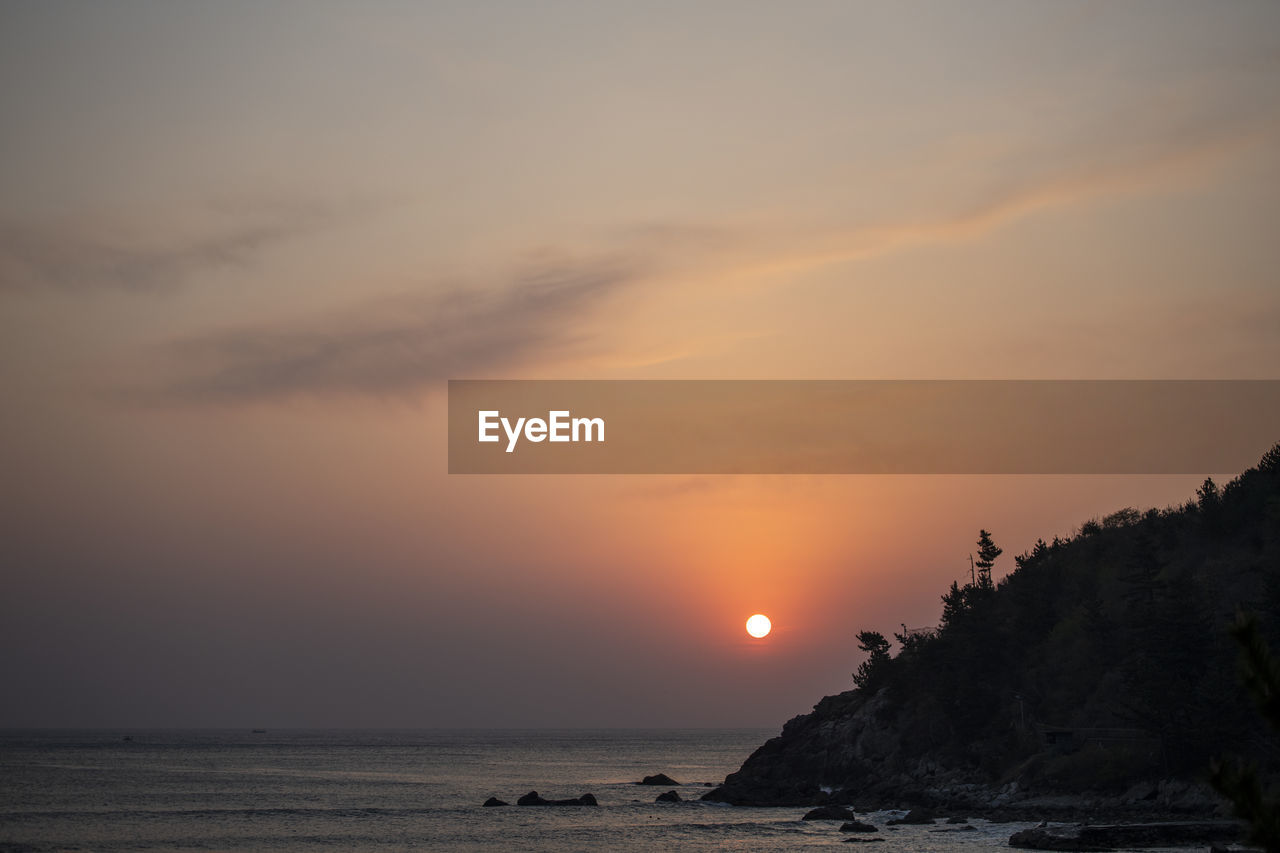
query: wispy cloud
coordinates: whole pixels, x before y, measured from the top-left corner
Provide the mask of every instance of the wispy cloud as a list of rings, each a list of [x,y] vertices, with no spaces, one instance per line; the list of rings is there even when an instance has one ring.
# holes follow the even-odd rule
[[[989,155],[955,166],[957,171],[989,169],[992,177],[984,189],[969,196],[953,195],[951,211],[890,222],[874,222],[819,229],[806,233],[751,241],[752,248],[725,270],[730,274],[776,274],[875,257],[915,246],[975,240],[1034,212],[1101,197],[1189,184],[1246,150],[1275,145],[1280,116],[1205,115],[1169,120],[1155,111],[1149,116],[1113,117],[1122,130],[1114,130],[1105,142],[1093,137],[1101,134],[1100,128],[1083,129],[1077,137],[1012,151],[994,148]]]
[[[204,225],[193,233],[178,234],[175,227],[150,228],[146,238],[126,237],[86,222],[65,223],[0,220],[0,291],[53,291],[85,293],[110,289],[140,292],[167,291],[182,284],[194,275],[207,270],[244,267],[268,248],[327,226],[347,214],[341,209],[318,204],[265,205],[241,203],[209,205]]]
[[[448,378],[477,377],[571,345],[575,339],[569,328],[600,301],[638,278],[641,267],[625,258],[611,257],[580,260],[541,260],[531,262],[494,288],[431,290],[363,303],[341,314],[288,324],[236,328],[168,342],[154,356],[169,372],[154,386],[142,392],[142,398],[159,403],[237,403],[301,396],[399,396],[415,394]]]
[[[146,391],[148,400],[170,403],[251,402],[302,396],[411,396],[442,380],[533,370],[582,344],[584,323],[608,298],[643,282],[647,299],[678,305],[683,291],[734,287],[746,275],[787,273],[869,258],[915,246],[977,239],[1034,212],[1108,195],[1177,186],[1196,180],[1242,151],[1275,138],[1276,124],[1270,115],[1249,122],[1230,115],[1168,119],[1162,108],[1145,117],[1132,117],[1129,126],[1099,142],[1097,128],[1083,128],[1076,137],[1045,141],[1028,149],[1010,146],[942,168],[943,175],[991,167],[991,179],[972,182],[967,193],[939,187],[937,205],[915,217],[801,229],[784,225],[657,222],[599,234],[600,254],[564,259],[546,257],[515,266],[515,271],[478,287],[431,287],[392,298],[358,302],[333,315],[209,332],[168,342],[150,354],[165,371]],[[156,281],[192,265],[231,263],[290,232],[269,226],[178,251],[122,261],[112,255],[96,264],[133,281]],[[665,343],[663,351],[636,359],[634,352],[615,361],[642,365],[695,356],[711,339],[704,335],[690,345]],[[757,328],[750,335],[769,335],[769,328]]]
[[[1187,97],[1186,105],[1175,95],[1097,117],[1094,123],[1029,138],[969,137],[940,142],[895,176],[877,176],[878,191],[891,196],[894,182],[919,200],[894,213],[849,220],[797,221],[796,211],[783,211],[771,218],[731,223],[652,222],[607,232],[603,238],[622,243],[689,281],[737,283],[745,277],[789,274],[830,265],[869,259],[916,247],[979,240],[1020,219],[1046,210],[1132,193],[1165,191],[1191,185],[1251,151],[1271,149],[1280,135],[1280,111],[1245,111],[1237,103],[1202,105],[1208,99]]]

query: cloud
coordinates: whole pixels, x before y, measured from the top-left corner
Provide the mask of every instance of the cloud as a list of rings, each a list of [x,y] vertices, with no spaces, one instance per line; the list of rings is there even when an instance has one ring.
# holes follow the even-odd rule
[[[449,378],[473,378],[516,365],[572,344],[576,338],[565,330],[600,301],[640,277],[640,266],[623,258],[533,260],[495,288],[430,290],[364,303],[338,315],[286,324],[243,327],[168,342],[154,356],[170,373],[141,396],[151,402],[180,403],[252,402],[299,396],[401,396],[414,394]]]
[[[165,224],[171,236],[140,239],[106,235],[107,229],[84,223],[38,223],[0,220],[0,291],[52,290],[70,293],[85,293],[109,289],[140,292],[166,291],[178,286],[195,274],[211,269],[244,267],[267,248],[328,225],[345,213],[341,210],[316,204],[267,205],[238,203],[208,206],[214,222],[205,224],[195,236],[173,234],[172,221]]]
[[[167,403],[251,402],[302,396],[406,396],[446,379],[522,373],[581,343],[583,322],[604,300],[644,280],[646,300],[676,313],[687,298],[706,300],[708,292],[738,286],[743,276],[786,273],[869,258],[915,246],[979,239],[1021,217],[1043,210],[1122,193],[1165,189],[1196,181],[1243,151],[1263,146],[1275,136],[1277,123],[1272,115],[1242,118],[1225,107],[1219,115],[1154,106],[1114,128],[1092,125],[1062,136],[999,143],[923,172],[920,181],[968,175],[977,176],[966,191],[941,185],[916,216],[806,228],[795,223],[704,223],[654,222],[596,233],[600,254],[574,258],[545,257],[517,266],[515,272],[480,289],[432,286],[390,299],[357,302],[335,315],[228,329],[170,341],[151,353],[164,371],[144,396]],[[144,258],[108,259],[78,265],[104,267],[131,281],[160,280],[162,272],[209,264],[235,263],[290,232],[278,223]],[[709,344],[705,333],[691,345],[664,343],[646,357],[623,357],[619,363],[644,366],[697,355]]]
[[[825,266],[870,259],[921,246],[977,241],[1020,219],[1046,210],[1134,193],[1156,193],[1192,186],[1251,153],[1269,157],[1280,135],[1280,109],[1257,107],[1261,100],[1242,82],[1235,97],[1214,97],[1215,91],[1168,87],[1102,111],[1082,122],[1046,119],[1046,126],[1028,126],[1006,132],[978,126],[913,153],[913,161],[900,171],[868,178],[872,196],[893,185],[902,201],[895,213],[874,212],[867,218],[797,224],[792,213],[770,224],[743,227],[734,237],[710,230],[693,231],[677,244],[713,274],[728,279],[791,274]],[[851,184],[851,195],[863,190]]]

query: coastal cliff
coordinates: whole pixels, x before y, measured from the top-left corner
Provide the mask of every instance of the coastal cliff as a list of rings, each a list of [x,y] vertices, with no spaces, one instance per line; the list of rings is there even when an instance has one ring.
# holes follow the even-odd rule
[[[989,566],[1001,552],[983,531],[973,583],[947,590],[938,629],[895,633],[896,649],[874,631],[857,635],[869,656],[855,675],[855,688],[821,700],[810,713],[796,717],[703,799],[746,805],[848,804],[863,810],[919,806],[981,814],[1221,813],[1222,803],[1207,786],[1209,764],[1221,755],[1275,756],[1275,744],[1237,678],[1237,650],[1226,627],[1238,610],[1256,613],[1263,637],[1280,648],[1280,449],[1278,444],[1257,465],[1221,488],[1209,480],[1181,507],[1141,512],[1129,508],[1087,523],[1072,537],[1043,542],[1015,559],[1015,569],[995,583]]]

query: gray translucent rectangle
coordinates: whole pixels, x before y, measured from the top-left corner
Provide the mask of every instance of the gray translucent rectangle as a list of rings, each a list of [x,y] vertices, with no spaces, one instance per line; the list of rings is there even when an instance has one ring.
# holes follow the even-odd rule
[[[741,474],[1189,474],[1234,473],[1251,466],[1280,438],[1280,380],[961,380],[909,381],[453,380],[449,382],[449,469],[451,473]],[[480,412],[498,412],[513,427],[519,418],[581,419],[578,440],[548,440],[546,431],[519,434],[513,446],[501,424],[496,427],[497,441],[480,442]],[[597,418],[604,422],[603,440],[586,432]],[[557,429],[557,439],[571,438],[568,420]]]

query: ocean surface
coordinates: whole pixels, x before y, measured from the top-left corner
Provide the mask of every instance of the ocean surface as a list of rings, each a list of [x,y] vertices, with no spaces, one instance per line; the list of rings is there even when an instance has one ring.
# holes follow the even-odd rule
[[[0,732],[0,851],[239,850],[290,851],[304,850],[775,851],[829,847],[850,850],[834,821],[801,821],[802,808],[742,808],[698,802],[707,782],[718,782],[775,731],[748,730],[452,731],[61,731]],[[876,851],[952,851],[1005,848],[1009,834],[1028,825],[973,822],[977,830],[960,832],[949,826],[885,828],[884,822],[901,812],[881,812],[865,818],[880,827]],[[490,795],[512,802],[531,789],[550,799],[594,793],[601,807],[481,807]],[[653,798],[668,789],[634,785],[642,776],[661,772],[679,781],[684,804],[657,804]]]

